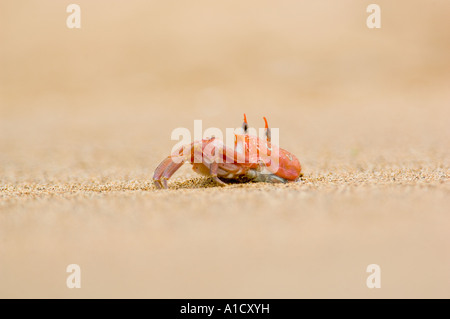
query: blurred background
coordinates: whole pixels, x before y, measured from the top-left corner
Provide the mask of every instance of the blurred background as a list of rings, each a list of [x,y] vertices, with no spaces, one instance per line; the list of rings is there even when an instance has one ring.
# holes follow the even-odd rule
[[[280,128],[281,144],[295,153],[307,154],[332,139],[337,147],[392,148],[405,147],[405,140],[411,141],[407,148],[432,147],[428,140],[448,137],[448,107],[450,26],[447,18],[450,11],[448,1],[412,1],[378,1],[382,11],[382,29],[369,29],[366,25],[368,1],[347,0],[340,2],[281,1],[275,5],[269,1],[219,1],[212,4],[205,1],[174,2],[110,1],[80,1],[82,29],[68,29],[66,7],[70,2],[41,1],[1,1],[0,95],[2,128],[1,142],[32,147],[55,147],[54,152],[62,148],[91,146],[102,148],[131,147],[136,143],[146,162],[151,154],[169,151],[171,131],[176,127],[193,128],[193,119],[202,119],[205,127],[238,127],[242,121],[242,113],[247,111],[251,125],[262,127],[262,116],[268,117],[271,125]]]
[[[68,1],[36,0],[0,1],[0,294],[4,297],[201,297],[341,297],[450,296],[449,264],[448,197],[450,110],[450,2],[446,0],[252,1],[145,1],[77,0],[81,8],[81,30],[66,27]],[[239,127],[244,111],[253,127],[263,126],[262,116],[267,116],[270,126],[280,128],[280,145],[298,156],[308,181],[299,189],[262,188],[200,189],[172,190],[164,193],[153,191],[150,178],[156,165],[169,153],[174,143],[169,136],[175,127],[193,128],[194,119],[203,119],[203,127]],[[364,286],[365,265],[375,262],[367,248],[390,267],[391,286],[375,296]],[[92,283],[78,292],[65,289],[65,264],[81,263]],[[381,29],[368,29],[366,8],[371,2],[381,6]],[[188,164],[174,176],[174,181],[195,177]],[[414,275],[417,281],[415,286],[407,278]]]

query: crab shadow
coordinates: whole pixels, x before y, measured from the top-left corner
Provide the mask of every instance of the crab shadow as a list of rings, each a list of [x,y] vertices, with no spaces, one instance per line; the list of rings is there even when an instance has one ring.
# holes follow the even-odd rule
[[[210,177],[198,177],[170,182],[169,181],[168,190],[189,189],[204,189],[211,188],[222,189],[231,187],[236,188],[261,185],[271,185],[275,186],[286,185],[289,183],[276,183],[258,182],[246,180],[226,180],[226,186],[221,185],[216,182]],[[295,183],[304,181],[304,177],[300,177]]]

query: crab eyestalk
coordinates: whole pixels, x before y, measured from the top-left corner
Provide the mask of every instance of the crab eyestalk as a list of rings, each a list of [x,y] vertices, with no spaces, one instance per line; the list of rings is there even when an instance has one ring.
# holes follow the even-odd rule
[[[268,128],[268,123],[266,117],[263,117],[265,124],[265,133],[267,141],[268,142],[270,143],[271,141],[271,131],[269,127]]]
[[[248,162],[249,156],[249,134],[248,136],[249,130],[248,124],[245,112],[244,114],[244,121],[242,125],[243,133],[244,138],[242,146],[242,153],[244,154],[245,162],[246,163]]]
[[[266,137],[267,153],[268,156],[271,156],[272,152],[271,141],[271,131],[268,125],[268,121],[267,121],[266,117],[263,117],[265,124],[265,133]]]

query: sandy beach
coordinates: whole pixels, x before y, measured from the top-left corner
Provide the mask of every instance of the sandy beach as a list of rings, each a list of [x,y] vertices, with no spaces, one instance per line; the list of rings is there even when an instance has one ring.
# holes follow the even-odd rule
[[[231,1],[145,2],[77,1],[81,9],[81,29],[66,28],[66,2],[5,0],[0,5],[0,298],[450,298],[450,58],[450,2],[442,0],[425,5],[423,1],[380,1],[382,28],[370,30],[366,24],[368,3],[355,0],[333,1]],[[157,190],[152,183],[153,170],[172,150],[171,132],[178,126],[193,130],[195,120],[203,120],[203,129],[240,127],[244,111],[252,127],[263,127],[263,115],[272,127],[280,129],[280,146],[295,154],[302,164],[304,176],[299,182],[284,184],[250,183],[221,187],[193,172],[187,163],[170,179],[168,190]],[[81,288],[69,289],[66,284],[68,264],[78,264],[81,269]],[[366,267],[375,263],[381,268],[381,288],[368,289]]]

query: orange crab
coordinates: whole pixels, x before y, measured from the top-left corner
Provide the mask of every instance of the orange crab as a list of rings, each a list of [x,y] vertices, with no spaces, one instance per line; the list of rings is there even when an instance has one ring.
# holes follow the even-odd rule
[[[235,134],[234,149],[229,148],[220,140],[213,137],[193,142],[179,148],[159,164],[154,173],[153,182],[157,188],[167,188],[167,180],[186,162],[191,163],[194,171],[202,175],[212,177],[220,186],[232,182],[267,182],[272,183],[297,181],[302,175],[300,162],[293,154],[271,143],[271,132],[265,117],[265,140],[248,134],[248,125],[245,113],[242,127],[244,134]]]

